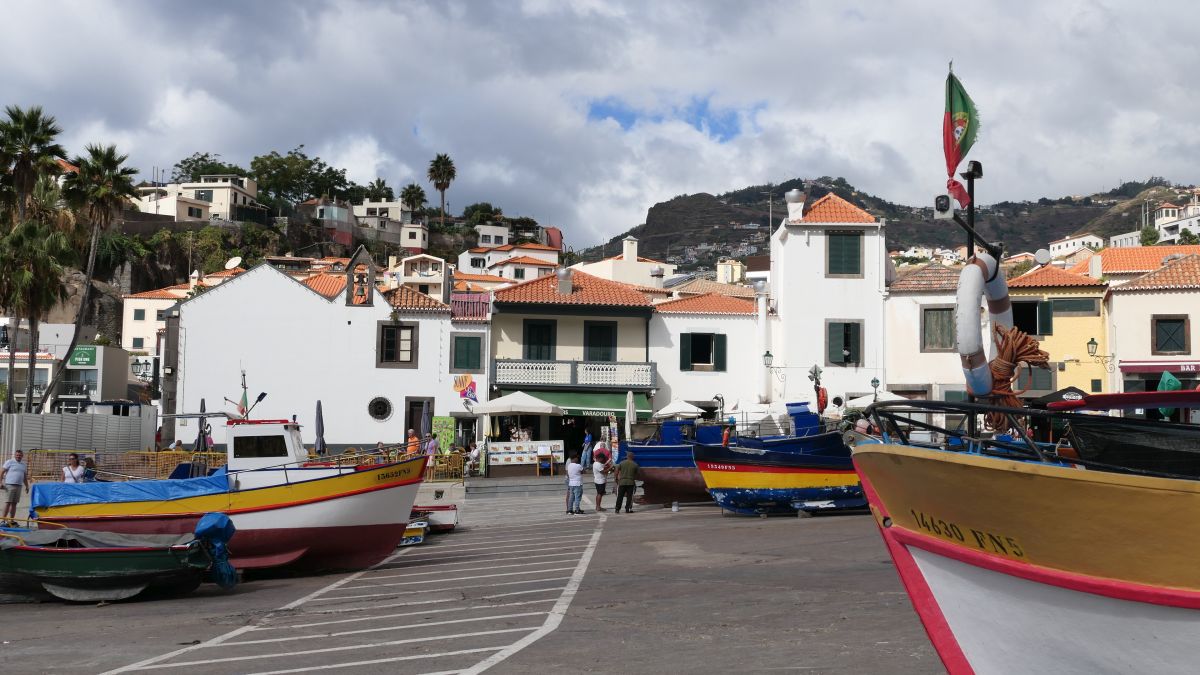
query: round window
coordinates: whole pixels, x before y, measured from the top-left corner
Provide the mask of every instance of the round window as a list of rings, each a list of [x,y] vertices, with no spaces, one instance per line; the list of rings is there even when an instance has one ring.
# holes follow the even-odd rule
[[[392,414],[393,410],[392,405],[389,400],[383,397],[376,397],[369,402],[368,407],[368,411],[371,417],[379,421],[383,421],[389,418]]]

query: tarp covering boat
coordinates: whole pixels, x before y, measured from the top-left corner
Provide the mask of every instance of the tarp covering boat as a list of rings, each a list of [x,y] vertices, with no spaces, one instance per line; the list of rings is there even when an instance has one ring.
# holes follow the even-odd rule
[[[21,546],[32,546],[62,548],[119,548],[142,547],[164,548],[188,543],[198,537],[191,533],[179,535],[175,534],[158,535],[154,534],[128,534],[100,531],[92,531],[67,528],[47,528],[35,530],[7,530],[15,536],[7,537],[0,537],[0,550]]]
[[[102,502],[107,503],[149,501],[162,501],[229,492],[228,477],[222,467],[210,476],[182,479],[81,483],[38,483],[33,486],[30,509],[31,515],[38,509],[49,507]]]
[[[1196,478],[1200,478],[1200,427],[1153,421],[1114,418],[1105,416],[1080,416],[1071,418],[1069,436],[1076,451],[1081,459],[1118,467]]]

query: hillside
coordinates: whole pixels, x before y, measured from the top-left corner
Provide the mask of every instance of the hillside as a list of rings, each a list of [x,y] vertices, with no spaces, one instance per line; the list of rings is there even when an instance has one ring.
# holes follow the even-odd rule
[[[832,192],[877,216],[887,219],[888,249],[896,250],[915,245],[951,247],[964,243],[964,232],[951,222],[933,220],[931,206],[899,205],[859,190],[843,179],[826,176],[810,180],[796,178],[771,187],[765,185],[751,186],[717,195],[704,193],[682,195],[650,207],[644,223],[602,244],[580,252],[582,259],[593,260],[620,252],[620,240],[630,234],[639,239],[639,253],[652,258],[670,258],[684,268],[709,267],[720,255],[740,256],[767,253],[768,189],[775,195],[774,217],[776,224],[787,210],[782,195],[790,189],[802,189],[807,181],[810,187],[810,202]],[[1136,229],[1140,220],[1140,206],[1144,199],[1156,204],[1167,199],[1178,199],[1183,187],[1171,188],[1165,180],[1156,177],[1143,182],[1131,181],[1111,190],[1084,197],[1041,198],[1035,202],[1004,202],[979,206],[976,217],[977,230],[989,240],[1002,241],[1009,252],[1033,251],[1067,235],[1090,231],[1104,237]]]

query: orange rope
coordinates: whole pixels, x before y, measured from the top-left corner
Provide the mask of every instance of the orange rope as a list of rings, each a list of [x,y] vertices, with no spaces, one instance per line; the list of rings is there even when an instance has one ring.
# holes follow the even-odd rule
[[[994,339],[997,346],[997,355],[989,364],[993,381],[993,388],[990,395],[997,405],[1014,408],[1021,408],[1022,404],[1018,396],[1025,393],[1026,389],[1014,393],[1013,386],[1018,366],[1023,363],[1032,370],[1032,366],[1048,370],[1048,353],[1040,348],[1040,344],[1033,338],[1014,327],[1006,328],[998,324],[993,324]],[[988,425],[997,431],[1008,428],[1008,421],[1004,413],[988,413],[987,418]]]

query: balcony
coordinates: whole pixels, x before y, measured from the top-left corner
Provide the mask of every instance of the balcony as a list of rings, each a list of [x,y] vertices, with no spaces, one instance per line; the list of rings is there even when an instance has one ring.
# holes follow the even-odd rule
[[[96,393],[96,385],[84,382],[63,381],[59,386],[59,396],[78,396],[93,397]]]
[[[493,361],[491,381],[494,385],[505,387],[565,387],[624,390],[638,389],[643,390],[657,388],[656,364],[652,362],[543,361],[539,360],[515,360],[501,359]]]

